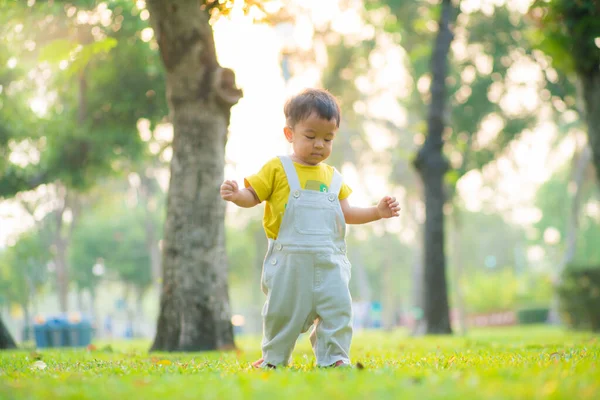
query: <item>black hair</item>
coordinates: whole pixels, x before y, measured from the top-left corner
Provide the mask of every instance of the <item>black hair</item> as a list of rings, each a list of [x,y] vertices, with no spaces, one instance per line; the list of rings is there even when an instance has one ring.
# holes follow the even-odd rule
[[[341,112],[340,107],[335,97],[326,90],[320,89],[305,89],[304,91],[292,97],[285,103],[284,110],[287,125],[291,127],[300,122],[309,118],[311,114],[315,113],[321,118],[328,120],[335,118],[337,127],[340,128]]]

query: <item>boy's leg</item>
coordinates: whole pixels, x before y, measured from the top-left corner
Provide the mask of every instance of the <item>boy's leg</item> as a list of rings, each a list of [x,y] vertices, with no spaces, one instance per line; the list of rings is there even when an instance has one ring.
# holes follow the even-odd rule
[[[352,302],[348,285],[350,277],[350,267],[345,256],[332,256],[331,260],[333,265],[317,265],[316,269],[321,271],[321,275],[324,276],[323,283],[318,289],[316,311],[319,317],[311,334],[310,338],[317,361],[317,366],[331,366],[340,361],[344,364],[350,364],[349,354],[352,337]]]
[[[268,296],[262,311],[263,321],[263,334],[262,347],[263,361],[260,366],[275,365],[287,365],[298,337],[302,331],[306,329],[307,323],[315,318],[313,306],[313,254],[288,254],[281,258],[281,265],[268,284]]]

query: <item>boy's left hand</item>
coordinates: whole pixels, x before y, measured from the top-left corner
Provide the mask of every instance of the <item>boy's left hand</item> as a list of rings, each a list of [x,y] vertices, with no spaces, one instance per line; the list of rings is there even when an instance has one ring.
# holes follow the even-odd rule
[[[386,196],[378,202],[377,209],[378,213],[381,218],[389,218],[399,216],[400,207],[398,202],[395,197]]]

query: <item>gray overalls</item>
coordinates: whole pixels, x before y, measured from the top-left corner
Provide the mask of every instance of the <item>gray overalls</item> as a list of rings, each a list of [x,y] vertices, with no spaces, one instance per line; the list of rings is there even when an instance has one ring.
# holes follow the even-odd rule
[[[351,274],[351,266],[345,254],[345,221],[338,198],[342,182],[341,176],[336,170],[328,193],[301,189],[298,177],[292,161],[288,156],[280,157],[291,190],[277,239],[270,239],[264,263],[261,282],[263,291],[267,296],[262,312],[264,333],[262,345],[263,364],[284,365],[288,363],[297,338],[315,324],[310,338],[318,366],[328,366],[340,360],[350,364],[349,351],[352,335],[352,302],[348,286]]]

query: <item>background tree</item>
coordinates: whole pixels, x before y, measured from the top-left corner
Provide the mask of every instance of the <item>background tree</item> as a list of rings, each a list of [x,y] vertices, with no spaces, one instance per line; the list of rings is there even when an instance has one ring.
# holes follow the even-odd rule
[[[79,193],[89,188],[99,178],[122,169],[143,154],[143,144],[137,130],[137,121],[144,116],[153,123],[162,118],[166,113],[157,56],[138,33],[147,25],[140,17],[140,11],[133,2],[119,1],[98,4],[86,1],[72,2],[58,2],[20,4],[12,9],[11,18],[5,27],[10,33],[9,37],[15,43],[35,43],[15,50],[16,60],[32,69],[33,74],[50,77],[43,83],[50,88],[47,98],[53,98],[32,124],[31,133],[17,132],[14,137],[18,143],[26,143],[40,154],[39,158],[21,166],[12,164],[5,171],[0,188],[0,197],[10,197],[21,191],[30,190],[43,183],[54,183],[57,206],[52,212],[55,223],[54,258],[61,310],[68,311],[69,269],[67,253],[73,230],[77,223],[80,198]]]
[[[17,348],[13,338],[12,337],[5,326],[1,318],[0,319],[0,350]]]
[[[220,199],[218,188],[224,177],[224,153],[231,108],[241,97],[241,91],[236,88],[234,72],[219,66],[210,22],[211,10],[230,7],[228,2],[185,0],[172,1],[148,0],[147,5],[167,77],[167,95],[174,132],[170,182],[167,200],[167,214],[164,231],[163,262],[163,285],[156,337],[151,350],[176,351],[212,350],[233,345],[233,334],[230,318],[224,236],[224,202]]]
[[[587,131],[598,181],[600,183],[600,70],[598,66],[600,62],[600,10],[600,4],[595,0],[572,1],[566,0],[536,0],[530,10],[530,15],[537,24],[539,30],[536,37],[538,46],[552,57],[552,63],[559,69],[576,75],[581,86],[581,96],[583,100]]]
[[[428,127],[427,136],[414,161],[415,167],[419,173],[424,184],[424,195],[426,212],[424,258],[425,275],[424,279],[426,294],[424,304],[424,312],[425,334],[446,334],[452,332],[450,324],[446,277],[446,272],[444,218],[444,206],[446,197],[443,185],[444,176],[448,169],[448,162],[442,152],[443,142],[443,133],[447,123],[446,112],[447,96],[445,80],[447,76],[448,62],[448,55],[453,35],[450,29],[450,25],[454,19],[455,12],[451,0],[443,0],[441,14],[438,26],[438,32],[431,59],[432,78],[431,89],[431,102],[429,106]]]

